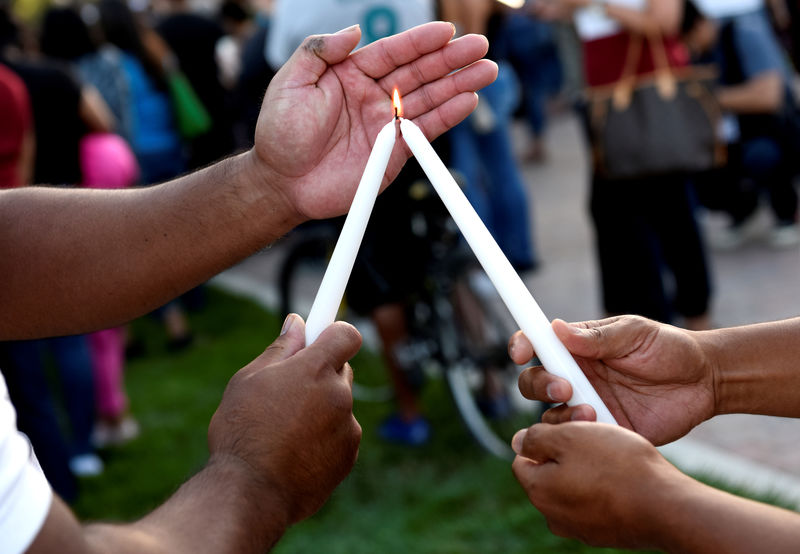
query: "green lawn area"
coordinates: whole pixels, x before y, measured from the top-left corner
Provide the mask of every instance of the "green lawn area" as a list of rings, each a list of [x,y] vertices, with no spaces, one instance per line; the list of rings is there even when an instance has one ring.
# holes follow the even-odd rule
[[[416,449],[388,446],[375,438],[376,426],[389,411],[391,405],[356,403],[355,412],[365,432],[356,468],[317,515],[291,529],[276,548],[275,552],[373,553],[414,552],[437,553],[533,552],[556,553],[616,551],[589,548],[577,542],[556,537],[549,532],[542,516],[533,508],[512,476],[509,463],[489,456],[476,446],[461,424],[443,381],[429,381],[424,391],[424,405],[432,421],[435,436],[429,445]],[[146,355],[129,363],[126,376],[133,413],[142,426],[142,436],[123,447],[103,453],[107,466],[103,476],[82,481],[82,493],[74,508],[83,520],[128,520],[142,515],[166,499],[179,484],[204,465],[206,458],[206,427],[230,375],[260,353],[278,333],[282,321],[251,302],[209,289],[207,308],[191,316],[196,339],[192,347],[178,354],[166,353],[162,329],[150,319],[136,321],[134,331],[145,338]],[[374,354],[364,351],[351,363],[356,371],[380,371],[380,363]]]

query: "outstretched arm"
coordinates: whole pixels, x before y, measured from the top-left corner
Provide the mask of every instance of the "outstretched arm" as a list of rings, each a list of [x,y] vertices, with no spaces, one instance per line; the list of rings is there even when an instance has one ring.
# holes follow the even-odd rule
[[[432,139],[467,116],[477,102],[474,91],[494,80],[496,65],[481,59],[488,47],[484,37],[470,36],[451,41],[453,26],[437,21],[382,40],[351,53],[361,36],[358,28],[308,39],[270,84],[260,116],[254,149],[172,182],[143,189],[117,191],[34,188],[0,192],[0,272],[5,276],[0,296],[0,339],[14,339],[80,332],[105,327],[131,319],[154,308],[267,245],[305,219],[330,217],[347,211],[378,130],[392,117],[390,94],[396,86],[404,96],[405,116],[415,120]],[[384,187],[396,176],[409,154],[399,140],[384,180]]]
[[[554,331],[573,355],[619,423],[638,432],[656,444],[664,444],[678,438],[706,419],[722,413],[747,413],[793,417],[800,417],[800,399],[796,393],[800,388],[800,318],[717,330],[693,332],[633,316],[622,316],[599,321],[570,324],[557,320],[553,323]],[[522,393],[528,398],[551,402],[565,402],[571,395],[571,387],[567,381],[545,372],[541,365],[523,371],[519,382]],[[564,405],[550,410],[545,416],[545,421],[552,423],[581,419],[594,419],[594,412],[587,405],[570,407]],[[517,364],[527,364],[533,354],[532,345],[520,332],[510,340],[510,355]]]
[[[182,486],[167,502],[134,524],[95,524],[82,527],[62,501],[55,497],[48,516],[30,550],[33,554],[59,551],[75,553],[106,552],[135,553],[264,552],[280,538],[288,526],[315,513],[351,469],[356,460],[362,430],[352,414],[352,371],[347,362],[359,349],[362,339],[353,326],[339,321],[326,329],[315,343],[305,349],[304,323],[297,315],[288,316],[283,333],[264,353],[232,377],[208,429],[210,458],[205,468]]]

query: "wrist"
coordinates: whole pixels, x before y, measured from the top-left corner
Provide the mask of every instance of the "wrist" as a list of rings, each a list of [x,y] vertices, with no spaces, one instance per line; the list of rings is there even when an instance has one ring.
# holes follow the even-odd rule
[[[237,508],[233,513],[240,519],[243,532],[251,536],[261,551],[268,549],[277,542],[291,524],[290,508],[276,484],[242,458],[229,454],[212,454],[203,472],[216,482],[223,483],[229,494],[238,499]]]
[[[728,390],[722,368],[724,361],[720,358],[726,354],[726,342],[723,335],[724,331],[716,330],[693,332],[702,353],[701,370],[709,387],[712,400],[709,413],[707,419],[727,412],[725,407],[728,401],[725,395]]]
[[[651,523],[647,548],[654,548],[664,552],[690,552],[695,551],[696,530],[698,529],[700,515],[697,510],[704,505],[707,486],[682,473],[672,465],[672,471],[668,479],[658,482],[650,489],[656,496],[646,503],[646,518]]]
[[[287,179],[272,168],[267,162],[260,158],[254,148],[239,155],[236,159],[241,168],[242,179],[239,194],[245,205],[254,209],[255,220],[266,223],[264,231],[268,242],[274,241],[307,219],[298,212],[286,192],[288,186],[280,186]]]

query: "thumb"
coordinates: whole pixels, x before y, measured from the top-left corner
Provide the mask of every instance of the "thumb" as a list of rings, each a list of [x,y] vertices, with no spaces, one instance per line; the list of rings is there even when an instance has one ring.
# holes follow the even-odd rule
[[[578,324],[568,323],[557,318],[552,324],[553,329],[557,336],[572,354],[586,359],[605,359],[623,357],[630,352],[632,344],[630,330],[623,319],[607,320],[600,322],[590,322]]]
[[[302,349],[305,345],[305,323],[299,315],[295,314],[289,314],[286,318],[282,327],[280,336],[255,360],[264,364],[270,364],[282,361],[290,357]]]
[[[517,455],[531,460],[537,463],[544,463],[550,461],[557,461],[561,453],[560,442],[561,437],[560,433],[563,429],[563,425],[553,425],[542,423],[533,425],[529,428],[518,431],[514,436],[512,440],[512,448]]]
[[[309,85],[316,83],[329,66],[343,61],[358,44],[361,37],[361,31],[359,25],[353,25],[334,34],[308,36],[293,54],[281,70],[288,72],[287,78],[300,86]]]

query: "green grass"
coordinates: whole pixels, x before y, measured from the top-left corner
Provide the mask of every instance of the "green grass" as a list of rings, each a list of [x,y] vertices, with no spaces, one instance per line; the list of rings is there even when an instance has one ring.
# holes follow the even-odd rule
[[[355,412],[365,431],[357,466],[319,513],[289,530],[274,551],[339,553],[384,552],[468,553],[473,552],[541,552],[546,553],[615,552],[586,547],[581,543],[556,537],[547,530],[543,517],[532,507],[512,475],[510,464],[485,454],[465,432],[442,381],[429,381],[424,390],[423,403],[434,427],[434,438],[428,445],[417,449],[389,446],[375,439],[376,426],[391,408],[388,404],[356,403]],[[135,322],[135,333],[145,338],[146,356],[129,362],[126,377],[133,413],[143,427],[141,437],[123,447],[105,452],[106,470],[101,477],[84,480],[75,510],[83,520],[128,520],[139,517],[165,500],[184,480],[203,466],[207,456],[206,429],[227,381],[234,372],[260,353],[278,333],[282,321],[254,304],[211,289],[207,308],[191,317],[197,342],[181,354],[166,353],[162,329],[150,319]],[[356,371],[381,371],[377,356],[363,350],[352,363]]]

